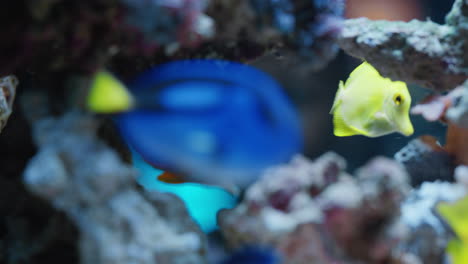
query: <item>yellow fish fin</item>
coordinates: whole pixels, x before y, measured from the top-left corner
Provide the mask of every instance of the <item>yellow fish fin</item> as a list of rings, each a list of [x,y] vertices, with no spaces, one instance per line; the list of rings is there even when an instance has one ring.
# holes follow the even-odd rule
[[[134,104],[134,99],[123,83],[122,83],[111,74],[105,71],[98,71],[95,75],[90,88],[87,100],[87,106],[89,110],[99,113],[113,113],[126,111],[132,108]]]
[[[370,64],[366,61],[363,61],[362,63],[351,72],[348,78],[345,83],[345,85],[349,85],[354,81],[361,78],[362,76],[366,76],[367,81],[372,84],[372,81],[368,81],[369,78],[373,78],[384,79],[376,69]]]
[[[468,263],[468,244],[458,239],[453,239],[448,242],[446,249],[446,252],[449,254],[451,261],[450,263],[457,264],[463,264]]]
[[[453,203],[447,203],[443,202],[437,205],[437,210],[442,217],[448,222],[459,238],[467,242],[468,244],[468,195],[463,198]]]
[[[341,94],[345,88],[344,89],[344,85],[343,81],[340,80],[339,85],[339,87],[336,93],[332,108],[331,109],[329,113],[332,114],[333,114],[338,107],[341,101]]]
[[[446,251],[451,256],[453,264],[463,264],[468,263],[468,196],[465,197],[453,203],[449,203],[443,202],[438,204],[436,208],[438,212],[449,224],[458,237],[453,239],[448,243]]]
[[[334,134],[336,136],[342,137],[355,135],[364,134],[365,136],[365,132],[359,130],[351,126],[347,125],[345,121],[342,119],[341,115],[338,110],[340,109],[336,109],[333,113]]]

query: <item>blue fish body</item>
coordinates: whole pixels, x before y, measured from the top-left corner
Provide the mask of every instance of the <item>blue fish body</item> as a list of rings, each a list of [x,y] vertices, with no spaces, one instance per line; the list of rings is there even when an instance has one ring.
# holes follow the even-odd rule
[[[117,118],[117,122],[124,139],[148,162],[160,168],[183,173],[196,181],[215,184],[221,182],[228,182],[243,187],[254,181],[260,172],[266,167],[287,161],[294,154],[300,151],[302,147],[301,127],[296,113],[279,86],[274,80],[264,73],[251,67],[238,63],[215,60],[190,60],[169,63],[149,70],[127,86],[137,99],[137,105],[134,110],[120,114]]]
[[[238,251],[220,263],[223,264],[277,264],[281,263],[281,259],[278,254],[275,250],[270,248],[256,247],[249,246]]]

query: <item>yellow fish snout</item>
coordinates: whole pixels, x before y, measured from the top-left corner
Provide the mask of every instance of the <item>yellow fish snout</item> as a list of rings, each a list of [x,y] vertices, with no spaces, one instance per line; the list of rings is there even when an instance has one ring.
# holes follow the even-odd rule
[[[411,123],[410,123],[405,127],[403,127],[400,131],[403,135],[408,136],[412,135],[414,133],[414,129]]]
[[[395,120],[395,124],[398,132],[406,136],[409,136],[413,134],[414,133],[414,129],[408,114],[402,119],[404,120]]]

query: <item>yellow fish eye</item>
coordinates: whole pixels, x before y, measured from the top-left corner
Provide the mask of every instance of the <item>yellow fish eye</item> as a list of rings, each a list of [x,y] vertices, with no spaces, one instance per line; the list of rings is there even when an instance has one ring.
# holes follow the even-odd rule
[[[393,99],[395,104],[398,105],[402,104],[403,102],[403,98],[401,94],[397,94],[393,97],[395,98]]]

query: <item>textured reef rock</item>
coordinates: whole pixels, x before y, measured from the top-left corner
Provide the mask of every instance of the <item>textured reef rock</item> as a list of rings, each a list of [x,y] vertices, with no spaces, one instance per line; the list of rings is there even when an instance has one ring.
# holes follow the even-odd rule
[[[462,165],[459,166],[455,168],[454,176],[457,182],[462,184],[466,187],[468,187],[468,166]]]
[[[463,83],[468,76],[468,47],[465,42],[468,37],[467,1],[462,0],[456,0],[451,11],[446,17],[446,24],[441,25],[428,21],[420,21],[414,20],[407,22],[371,21],[365,18],[351,19],[345,21],[343,30],[338,40],[341,47],[351,55],[366,60],[376,67],[383,75],[391,78],[417,84],[436,91],[450,90]]]
[[[290,164],[273,168],[266,172],[262,179],[248,189],[244,201],[235,209],[222,211],[219,216],[219,224],[228,245],[233,249],[252,244],[275,247],[283,256],[285,263],[402,263],[411,256],[403,252],[395,252],[394,247],[406,238],[406,232],[398,218],[400,205],[410,188],[407,174],[398,163],[386,158],[375,158],[356,172],[357,177],[353,178],[345,172],[345,160],[333,153],[328,153],[313,162],[299,156],[292,160]]]
[[[456,99],[452,106],[448,109],[446,115],[447,119],[451,121],[454,124],[460,127],[467,128],[468,128],[468,81],[465,81],[462,86],[459,87],[461,95],[457,98]]]
[[[444,264],[446,243],[453,238],[453,231],[433,208],[440,202],[453,202],[467,194],[466,184],[468,177],[468,169],[464,166],[458,166],[455,173],[458,183],[452,183],[437,181],[424,183],[414,190],[409,186],[407,173],[398,162],[385,158],[377,157],[361,168],[357,170],[354,178],[345,172],[345,160],[333,153],[327,153],[313,162],[298,156],[288,164],[269,169],[262,179],[248,189],[244,201],[235,209],[222,211],[219,216],[220,227],[228,246],[235,250],[251,245],[257,245],[275,248],[285,263],[358,264],[366,263],[381,264],[385,263],[406,264]]]
[[[216,27],[216,35],[213,41],[209,42],[202,50],[198,50],[197,53],[205,53],[208,57],[212,56],[237,60],[251,60],[263,54],[270,54],[280,58],[285,58],[298,62],[312,70],[317,70],[324,67],[327,63],[335,57],[339,49],[335,41],[342,26],[344,7],[344,0],[323,1],[319,0],[300,0],[296,1],[288,0],[240,0],[236,1],[226,0],[211,1],[206,10],[207,15],[214,19]]]
[[[192,46],[204,39],[207,39],[214,36],[214,23],[211,18],[203,14],[203,10],[207,7],[208,0],[183,0],[179,1],[165,0],[142,1],[134,0],[121,0],[126,9],[125,13],[126,15],[125,19],[126,23],[132,26],[137,30],[141,32],[148,43],[157,43],[159,46],[164,45],[172,45],[173,49],[180,46]]]
[[[34,73],[48,73],[62,71],[85,73],[90,73],[109,62],[112,57],[117,56],[127,58],[138,56],[149,56],[154,53],[157,48],[173,44],[180,46],[192,46],[201,39],[209,37],[212,24],[202,13],[206,0],[185,0],[181,1],[159,0],[150,1],[112,0],[85,0],[81,1],[47,0],[19,0],[10,3],[0,10],[0,31],[4,37],[0,43],[0,62],[0,75],[28,70]]]
[[[412,140],[404,147],[394,155],[395,160],[404,165],[410,176],[412,186],[417,186],[427,181],[434,181],[438,180],[453,181],[453,177],[455,166],[452,155],[441,146],[434,137],[428,136],[422,136]]]
[[[24,172],[24,182],[29,190],[47,200],[56,208],[63,211],[76,225],[80,233],[79,247],[81,263],[103,264],[101,263],[205,263],[206,240],[199,228],[193,223],[182,202],[174,196],[160,193],[142,194],[135,184],[134,177],[136,172],[129,164],[123,163],[115,152],[96,137],[97,122],[91,117],[76,113],[69,113],[59,118],[38,118],[33,124],[34,139],[39,148],[38,152],[29,163]]]
[[[16,93],[16,88],[18,84],[18,79],[14,76],[7,76],[0,79],[0,133],[5,126],[12,112],[13,108],[13,104]]]
[[[451,183],[436,181],[438,182],[428,182],[424,183],[418,188],[412,190],[402,205],[401,210],[401,221],[406,225],[410,227],[410,235],[407,240],[402,243],[401,246],[420,258],[424,264],[437,264],[444,263],[445,249],[448,241],[453,237],[453,233],[438,215],[434,213],[434,208],[436,204],[442,201],[447,202],[452,202],[457,200],[466,195],[467,191],[463,185],[455,183]]]
[[[336,39],[342,27],[343,16],[345,4],[345,0],[333,0],[329,1],[315,0],[283,0],[279,1],[273,0],[253,0],[252,4],[257,15],[256,22],[260,29],[267,29],[273,27],[282,35],[283,49],[296,51],[300,59],[307,64],[311,69],[316,70],[323,68],[328,62],[334,58],[339,49],[336,43]]]
[[[1,55],[0,75],[11,74],[19,71],[38,74],[47,74],[60,72],[88,74],[103,66],[121,67],[120,64],[126,63],[150,65],[155,62],[166,61],[170,58],[189,57],[218,57],[236,60],[253,59],[261,55],[272,46],[284,46],[293,54],[297,54],[315,68],[323,67],[339,52],[335,40],[341,28],[345,0],[321,1],[323,0],[305,1],[240,0],[236,1],[227,0],[153,0],[149,1],[129,0],[86,0],[75,2],[60,0],[19,0],[11,3],[0,11],[0,29],[4,37],[0,45]],[[200,48],[200,43],[207,41],[206,45]]]

